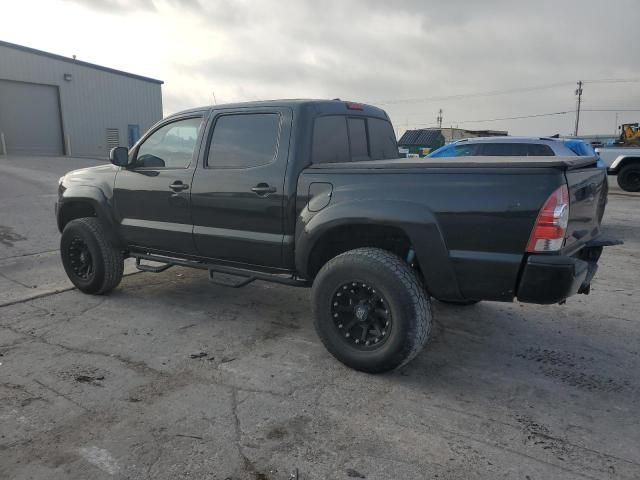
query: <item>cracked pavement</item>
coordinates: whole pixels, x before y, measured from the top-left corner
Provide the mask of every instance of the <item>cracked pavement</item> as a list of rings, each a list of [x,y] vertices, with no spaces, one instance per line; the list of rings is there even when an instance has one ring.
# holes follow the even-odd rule
[[[57,178],[67,169],[82,167],[81,159],[52,159],[41,168],[43,159],[0,159],[0,193],[0,235],[6,240],[0,244],[0,479],[293,479],[373,479],[550,479],[631,479],[640,478],[640,303],[639,294],[640,196],[613,190],[605,219],[607,230],[625,240],[625,245],[607,248],[590,295],[570,298],[566,305],[542,306],[485,302],[466,308],[433,303],[434,323],[432,338],[423,352],[403,370],[375,377],[350,370],[331,358],[317,339],[311,323],[308,290],[257,282],[237,291],[209,283],[204,273],[176,267],[160,274],[129,274],[109,297],[88,296],[70,288],[57,258],[58,235],[51,210]]]

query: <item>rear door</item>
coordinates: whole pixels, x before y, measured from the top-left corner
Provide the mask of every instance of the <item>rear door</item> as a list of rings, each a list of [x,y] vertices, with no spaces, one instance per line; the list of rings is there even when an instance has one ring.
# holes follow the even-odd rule
[[[607,201],[608,187],[606,169],[597,168],[595,162],[590,166],[567,170],[566,177],[569,191],[570,213],[565,249],[569,252],[576,250],[582,245],[600,233],[600,225]]]
[[[204,155],[204,165],[195,173],[191,195],[194,239],[198,254],[205,257],[224,261],[276,268],[283,267],[282,250],[284,241],[293,241],[284,237],[284,180],[288,157],[292,115],[291,110],[286,108],[253,108],[215,111],[207,135],[208,140]]]

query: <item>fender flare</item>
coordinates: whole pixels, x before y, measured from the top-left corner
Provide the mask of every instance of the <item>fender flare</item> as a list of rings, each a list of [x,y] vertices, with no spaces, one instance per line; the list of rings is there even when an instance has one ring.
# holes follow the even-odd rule
[[[65,208],[74,203],[82,203],[91,205],[101,223],[105,226],[105,231],[114,245],[123,246],[122,240],[117,233],[116,222],[113,216],[113,204],[100,188],[94,186],[80,185],[73,185],[65,190],[59,198],[56,207],[56,218],[58,229],[61,233],[63,229],[63,215]]]
[[[310,279],[310,257],[314,248],[325,234],[337,227],[358,224],[380,225],[398,228],[407,235],[415,252],[422,271],[427,291],[437,298],[450,299],[462,299],[458,283],[440,227],[433,213],[425,205],[399,200],[366,199],[343,202],[331,205],[314,215],[305,208],[300,214],[295,242],[295,262],[297,271]]]
[[[608,170],[610,173],[617,174],[622,167],[624,167],[628,160],[629,161],[640,162],[640,154],[633,155],[619,155],[612,163]]]

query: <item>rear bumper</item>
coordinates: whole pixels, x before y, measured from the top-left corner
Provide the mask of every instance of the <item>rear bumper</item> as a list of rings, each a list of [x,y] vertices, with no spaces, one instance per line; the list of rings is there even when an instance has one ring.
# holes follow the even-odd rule
[[[591,280],[597,269],[597,261],[587,261],[572,257],[562,256],[530,255],[527,260],[520,281],[517,294],[518,300],[526,303],[549,304],[558,303],[577,293],[588,293]]]
[[[527,258],[518,286],[517,297],[519,301],[530,303],[549,304],[561,302],[573,294],[589,294],[592,280],[598,268],[598,261],[605,246],[611,246],[624,244],[621,240],[611,238],[606,235],[600,235],[585,244],[583,248],[572,256],[560,255],[559,256],[534,254]]]

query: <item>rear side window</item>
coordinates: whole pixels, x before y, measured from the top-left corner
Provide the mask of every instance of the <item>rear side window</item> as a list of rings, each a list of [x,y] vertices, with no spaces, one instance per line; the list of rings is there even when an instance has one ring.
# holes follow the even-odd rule
[[[389,121],[373,118],[368,118],[368,123],[369,131],[371,159],[376,160],[398,158],[399,154],[395,134],[392,126]]]
[[[328,163],[398,158],[397,145],[394,132],[390,122],[370,117],[349,117],[341,115],[335,115],[315,118],[312,147],[312,163]]]
[[[312,150],[312,163],[327,163],[346,162],[350,161],[349,147],[346,117],[342,116],[327,116],[316,118],[314,124]]]
[[[555,155],[552,149],[548,145],[540,144],[529,144],[527,148],[527,152],[528,156],[553,156]]]
[[[520,143],[483,143],[480,151],[480,155],[493,156],[528,156],[528,144]]]
[[[548,145],[542,144],[506,142],[508,143],[482,143],[481,146],[479,155],[494,156],[554,156],[553,150]]]
[[[459,157],[474,156],[479,155],[479,144],[462,144],[460,145],[455,145],[452,152],[447,156]]]
[[[273,113],[257,113],[255,114],[244,114],[224,115],[218,118],[215,124],[212,137],[207,160],[207,166],[214,168],[248,168],[268,164],[275,158],[279,133],[280,115]]]
[[[578,140],[569,140],[565,141],[565,145],[574,153],[579,156],[595,156],[597,155],[595,151],[591,145]]]

